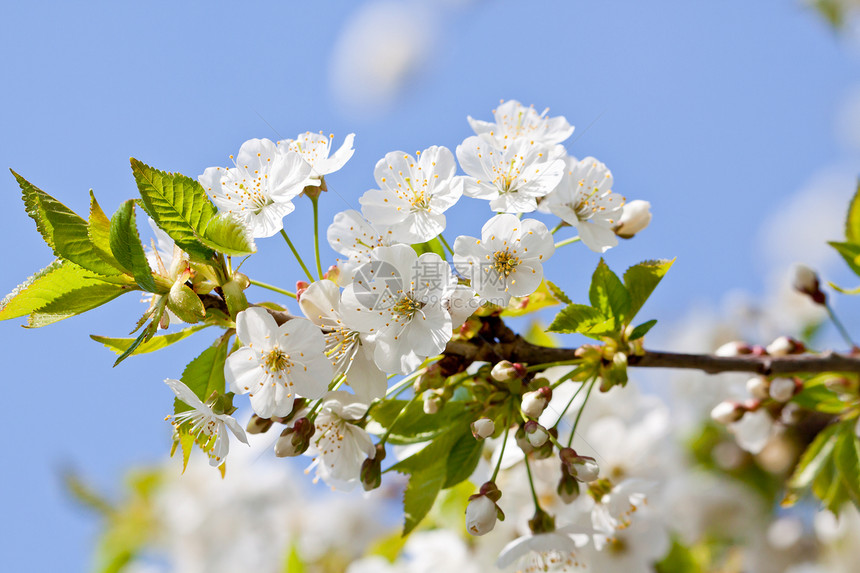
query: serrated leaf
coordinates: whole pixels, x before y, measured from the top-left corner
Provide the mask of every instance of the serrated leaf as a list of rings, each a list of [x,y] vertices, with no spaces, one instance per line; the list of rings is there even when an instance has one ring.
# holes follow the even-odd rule
[[[446,465],[443,459],[433,464],[411,474],[403,495],[404,513],[404,525],[402,535],[405,536],[412,532],[432,508],[446,478]]]
[[[131,290],[128,286],[99,283],[68,291],[59,296],[29,315],[28,327],[41,327],[82,313],[102,305]]]
[[[141,346],[153,337],[158,328],[158,320],[153,320],[143,330],[120,355],[113,364],[113,368],[117,366],[136,351]],[[137,328],[139,328],[142,323],[138,324]],[[146,313],[143,317],[147,317]]]
[[[639,339],[643,337],[656,325],[657,321],[656,319],[652,319],[636,326],[631,333],[629,339],[631,341]]]
[[[97,280],[93,279],[91,273],[70,262],[58,259],[32,276],[5,297],[0,304],[0,321],[24,316],[44,306],[63,295],[82,287],[99,284]]]
[[[847,213],[845,225],[845,236],[847,241],[851,243],[860,244],[860,182],[859,180],[855,192],[850,202]]]
[[[164,348],[182,340],[201,330],[210,326],[209,324],[202,324],[189,327],[179,331],[168,334],[158,336],[154,336],[146,342],[139,345],[132,353],[136,355],[152,352]],[[117,354],[121,354],[127,350],[133,343],[135,339],[127,338],[114,338],[95,335],[90,335],[90,338],[100,343]]]
[[[42,236],[47,245],[53,250],[54,249],[53,228],[46,216],[43,201],[48,195],[35,186],[30,183],[16,172],[10,169],[11,172],[16,179],[22,191],[22,197],[25,204],[25,210],[30,217],[34,220],[38,231]]]
[[[630,306],[628,320],[632,321],[653,292],[656,287],[674,263],[674,259],[670,260],[652,260],[643,262],[628,268],[624,275],[624,283],[630,295]]]
[[[856,275],[860,276],[860,244],[831,241],[827,243],[832,246],[840,254],[847,264]]]
[[[87,224],[87,235],[96,253],[104,261],[118,270],[122,270],[122,267],[113,255],[110,248],[110,220],[106,215],[98,203],[92,190],[90,190],[90,209],[89,218]]]
[[[217,214],[217,210],[198,181],[180,174],[161,171],[132,158],[131,166],[145,209],[159,227],[167,233],[181,249],[190,255],[203,260],[212,259],[213,251],[202,243],[200,239],[209,223]]]
[[[593,307],[577,304],[571,304],[560,311],[550,325],[547,330],[552,332],[567,333],[579,333],[589,335],[599,335],[611,332],[616,329],[614,319],[608,319]]]
[[[845,488],[855,504],[860,505],[860,444],[854,432],[853,424],[843,422],[835,452],[835,463]]]
[[[625,286],[615,273],[611,271],[605,261],[601,259],[593,275],[589,292],[589,299],[593,307],[600,311],[602,315],[608,318],[615,318],[616,328],[625,323],[631,308],[631,297]]]
[[[446,489],[452,487],[469,478],[479,463],[483,449],[484,444],[482,440],[477,440],[470,432],[466,432],[460,438],[452,447],[447,457],[447,466],[445,482],[441,488]]]
[[[388,438],[389,443],[400,445],[424,442],[431,440],[450,427],[451,423],[463,416],[465,409],[465,403],[457,401],[448,401],[441,410],[432,415],[424,413],[422,401],[387,400],[375,405],[371,413],[371,418],[385,428],[392,428]],[[405,408],[402,416],[398,414]]]
[[[123,268],[133,275],[138,286],[147,292],[163,294],[158,288],[154,279],[139,237],[134,208],[135,204],[132,199],[124,202],[112,217],[110,229],[110,247],[113,255]]]
[[[205,245],[219,252],[232,256],[246,256],[256,252],[256,247],[253,238],[245,227],[234,217],[228,214],[221,214],[209,220],[204,233],[200,239]]]
[[[229,337],[220,337],[214,344],[206,349],[186,366],[180,380],[185,384],[204,402],[210,397],[214,391],[224,395],[225,389],[224,367],[227,356]],[[187,405],[177,399],[174,404],[176,413],[190,409]]]
[[[573,304],[571,300],[559,287],[550,281],[546,281],[546,284],[553,297],[560,302],[566,304]]]
[[[542,322],[533,319],[529,324],[526,330],[522,333],[522,337],[528,342],[535,345],[554,348],[562,346],[561,345],[558,337],[548,332]]]
[[[803,453],[787,483],[788,487],[792,489],[802,489],[809,486],[823,470],[831,459],[838,437],[839,425],[831,425],[821,431]]]
[[[507,307],[501,312],[501,316],[506,317],[518,317],[533,313],[545,308],[559,304],[557,299],[553,297],[548,288],[545,281],[542,281],[537,290],[531,294],[523,297],[515,297],[511,299]]]

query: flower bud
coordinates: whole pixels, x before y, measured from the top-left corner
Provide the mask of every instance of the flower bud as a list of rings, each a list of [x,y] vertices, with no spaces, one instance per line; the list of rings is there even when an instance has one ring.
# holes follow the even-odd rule
[[[301,297],[306,290],[310,286],[308,282],[300,280],[296,282],[296,298],[297,302],[300,301]]]
[[[524,429],[527,440],[533,448],[539,448],[547,442],[548,438],[548,434],[545,428],[533,420],[530,420],[524,425]]]
[[[535,450],[534,449],[527,438],[525,433],[524,426],[520,426],[516,432],[515,437],[518,447],[527,455]]]
[[[423,404],[423,410],[425,414],[430,415],[436,414],[439,410],[443,402],[442,398],[437,394],[433,393],[429,393],[424,399]]]
[[[259,434],[267,432],[273,424],[273,420],[266,418],[262,418],[255,414],[253,414],[246,427],[246,431],[250,434]]]
[[[714,354],[721,357],[734,357],[744,355],[752,354],[752,347],[746,343],[741,341],[731,341],[722,345],[716,350]]]
[[[557,487],[557,492],[563,503],[570,504],[578,498],[580,493],[580,488],[579,483],[576,478],[569,474],[566,470],[564,465],[562,465],[562,473],[561,478]]]
[[[748,392],[753,398],[764,399],[768,397],[769,387],[769,382],[767,378],[760,376],[756,376],[749,379],[746,384],[746,388]]]
[[[534,515],[528,522],[530,529],[533,534],[548,533],[555,530],[555,520],[553,516],[547,513],[539,507],[537,507]]]
[[[492,436],[495,431],[495,426],[494,421],[485,417],[477,420],[471,424],[472,433],[476,440],[481,440],[486,438]]]
[[[442,370],[438,363],[430,364],[412,386],[417,394],[418,393],[431,389],[441,388],[444,384],[445,380]]]
[[[629,239],[646,228],[651,221],[652,217],[650,210],[650,202],[642,200],[635,200],[623,205],[622,214],[617,223],[614,229],[616,235],[624,239]]]
[[[796,384],[793,379],[785,378],[775,378],[770,383],[769,393],[770,397],[779,402],[788,402],[794,395],[796,388]]]
[[[379,487],[382,481],[381,474],[381,463],[384,459],[386,455],[384,445],[377,444],[374,456],[366,458],[363,462],[360,471],[360,478],[364,491],[370,491]]]
[[[478,495],[469,500],[466,510],[465,517],[466,527],[469,533],[475,536],[481,536],[493,530],[497,519],[497,507],[495,503],[487,497],[483,495]]]
[[[275,453],[277,457],[292,457],[300,455],[306,451],[310,444],[310,440],[315,431],[314,425],[306,418],[300,418],[294,423],[293,427],[289,427],[284,429],[281,434],[275,445]]]
[[[519,363],[512,363],[507,360],[502,360],[494,365],[491,372],[491,377],[498,382],[505,382],[523,377],[525,373],[525,369],[523,365]]]
[[[521,410],[525,416],[536,419],[539,418],[546,407],[552,395],[551,389],[546,386],[534,391],[524,393],[523,398],[522,397]]]
[[[322,278],[338,282],[340,275],[340,268],[336,265],[331,265],[324,274]]]
[[[816,303],[822,305],[826,304],[826,296],[820,289],[819,279],[815,271],[807,266],[800,264],[795,264],[792,269],[792,285],[795,290],[810,297]]]
[[[795,354],[800,354],[805,351],[805,347],[802,342],[786,336],[780,336],[770,343],[766,348],[767,353],[772,356],[783,356]]]
[[[571,464],[572,469],[571,473],[579,480],[586,483],[591,482],[597,479],[599,475],[599,467],[595,459],[587,456],[579,456],[578,459]]]
[[[724,401],[715,406],[710,413],[711,418],[715,421],[721,424],[729,424],[740,420],[746,410],[738,404],[728,401]]]

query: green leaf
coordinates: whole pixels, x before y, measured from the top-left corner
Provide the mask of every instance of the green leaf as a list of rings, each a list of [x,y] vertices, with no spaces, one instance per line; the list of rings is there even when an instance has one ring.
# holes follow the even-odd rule
[[[802,455],[795,468],[793,473],[787,482],[787,486],[792,489],[802,489],[807,487],[811,484],[827,465],[831,458],[838,439],[839,426],[835,424],[825,428],[820,432]]]
[[[153,337],[158,328],[158,319],[153,319],[120,355],[116,360],[113,365],[114,368],[131,355],[142,345]],[[142,320],[144,320],[150,314],[147,313]],[[139,325],[143,323],[140,321]]]
[[[32,276],[5,297],[0,304],[0,321],[24,316],[44,306],[63,295],[80,288],[100,284],[89,272],[70,262],[58,259]]]
[[[561,310],[550,325],[547,330],[552,332],[567,333],[579,333],[594,337],[609,333],[615,330],[615,319],[608,319],[593,307],[577,304],[571,304]]]
[[[571,300],[559,287],[550,281],[546,281],[546,284],[553,297],[560,302],[566,304],[573,304]]]
[[[404,513],[404,519],[403,536],[408,535],[423,519],[432,508],[446,478],[446,465],[443,459],[435,463],[411,474],[403,495]]]
[[[128,286],[99,283],[67,291],[30,314],[28,321],[28,327],[41,327],[82,313],[102,305],[131,290]]]
[[[643,337],[656,325],[657,321],[656,319],[652,319],[635,327],[631,333],[629,339],[631,341],[636,340]]]
[[[179,331],[168,334],[158,336],[154,336],[149,340],[139,345],[131,354],[142,354],[152,352],[164,348],[182,340],[201,330],[210,326],[209,324],[202,324],[189,327]],[[130,348],[135,340],[130,338],[113,338],[95,335],[90,335],[90,338],[100,343],[117,354],[121,354]]]
[[[141,289],[153,293],[161,293],[155,282],[138,234],[133,199],[124,202],[111,219],[110,234],[110,246],[112,254],[121,265],[134,276],[136,282]]]
[[[171,237],[181,249],[190,255],[203,260],[211,259],[213,251],[201,243],[200,239],[209,223],[217,214],[217,210],[198,181],[182,175],[160,171],[132,158],[131,166],[145,209],[159,227]]]
[[[445,249],[439,238],[437,237],[427,242],[415,244],[411,245],[419,256],[425,253],[434,253],[438,255],[443,259],[446,259],[446,254]]]
[[[860,244],[860,182],[859,180],[856,189],[848,208],[845,226],[845,236],[847,241],[851,243]]]
[[[29,216],[33,219],[39,232],[48,246],[54,250],[53,227],[45,214],[44,201],[55,201],[48,195],[35,186],[30,183],[16,172],[10,169],[11,172],[16,179],[22,191],[22,195],[25,205],[25,210]]]
[[[105,262],[121,271],[122,267],[113,255],[110,248],[110,220],[103,211],[98,203],[92,190],[90,190],[90,212],[87,224],[87,235],[97,255],[102,258]]]
[[[506,317],[518,317],[533,313],[547,307],[557,305],[558,301],[550,292],[545,281],[542,281],[537,290],[529,295],[521,297],[515,297],[511,299],[507,307],[501,312],[501,316]]]
[[[851,269],[856,275],[860,276],[860,244],[830,241],[829,243],[840,254]]]
[[[453,446],[447,458],[447,465],[446,478],[442,487],[445,489],[452,487],[469,478],[477,466],[481,458],[484,444],[482,440],[475,439],[471,432],[465,432]]]
[[[209,220],[204,235],[199,238],[205,245],[219,252],[232,256],[247,256],[257,251],[253,238],[247,230],[239,221],[229,214],[222,214]]]
[[[827,386],[827,382],[831,380],[837,380],[842,377],[834,374],[828,373],[816,376],[804,382],[803,389],[796,395],[791,400],[806,409],[829,414],[838,414],[844,411],[848,407],[846,403],[841,400],[840,395],[832,390]]]
[[[187,365],[182,374],[181,381],[185,384],[204,402],[215,392],[223,395],[225,391],[225,382],[224,369],[229,343],[229,337],[222,336],[213,345],[209,347]],[[174,404],[176,413],[190,409],[187,405],[177,399]]]
[[[204,306],[200,298],[190,287],[185,284],[177,281],[171,288],[170,292],[167,296],[167,308],[176,314],[176,316],[184,322],[191,324],[204,320],[206,313]]]
[[[860,444],[854,432],[853,424],[843,422],[838,442],[835,451],[835,463],[845,488],[855,504],[860,505]]]
[[[290,547],[284,563],[283,573],[306,573],[307,569],[305,564],[301,557],[299,550],[298,543],[294,542],[290,544]]]
[[[651,260],[642,262],[627,269],[624,275],[624,282],[630,295],[630,306],[628,319],[631,321],[635,317],[661,280],[674,263],[674,259],[670,260]]]
[[[616,322],[616,328],[624,324],[631,307],[631,297],[624,285],[615,273],[611,271],[605,261],[601,259],[592,277],[589,298],[593,307],[600,311],[602,315],[608,318],[614,318]]]
[[[398,445],[425,442],[434,438],[450,427],[451,423],[464,415],[465,409],[465,403],[457,401],[448,401],[441,410],[434,414],[425,414],[423,410],[423,403],[419,400],[412,401],[400,400],[386,400],[373,407],[371,418],[385,428],[392,428],[387,442]],[[403,415],[397,417],[405,407]]]

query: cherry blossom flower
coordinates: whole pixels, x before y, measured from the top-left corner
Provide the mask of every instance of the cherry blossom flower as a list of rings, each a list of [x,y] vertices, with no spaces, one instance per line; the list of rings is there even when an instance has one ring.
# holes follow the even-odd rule
[[[387,377],[376,365],[373,360],[375,344],[368,335],[351,329],[343,322],[340,307],[340,290],[332,281],[322,280],[311,284],[303,293],[299,302],[302,311],[311,322],[328,330],[325,335],[326,345],[326,354],[333,363],[335,376],[346,374],[346,381],[361,398],[369,402],[384,395],[387,388]]]
[[[455,178],[456,166],[453,154],[445,147],[433,146],[417,154],[417,159],[401,151],[390,152],[376,164],[374,175],[379,189],[368,190],[360,199],[363,214],[370,222],[388,227],[396,240],[408,243],[418,243],[431,240],[444,230],[446,222],[444,212],[458,201],[463,192],[462,178]]]
[[[418,367],[424,358],[440,353],[452,336],[452,317],[446,309],[446,299],[455,280],[448,264],[435,253],[424,253],[419,257],[411,246],[399,244],[388,247],[378,247],[371,252],[371,261],[358,267],[353,282],[343,290],[341,309],[345,322],[358,331],[373,335],[375,343],[374,360],[381,369],[390,373],[408,373]]]
[[[312,167],[312,177],[316,179],[339,170],[347,163],[354,153],[353,142],[356,134],[352,133],[346,136],[342,145],[337,151],[331,154],[333,135],[327,137],[321,133],[306,132],[298,135],[295,139],[288,139],[277,142],[278,150],[296,152]]]
[[[319,328],[306,319],[294,318],[278,326],[274,318],[263,308],[251,307],[239,313],[236,319],[237,336],[244,345],[228,357],[225,367],[225,375],[232,391],[238,394],[249,394],[253,410],[259,417],[286,416],[292,410],[294,399],[299,396],[316,400],[324,395],[332,378],[332,365],[324,354],[325,338]]]
[[[517,139],[526,139],[548,145],[558,144],[567,139],[573,133],[574,129],[563,116],[547,117],[550,108],[546,108],[540,115],[533,107],[527,107],[515,100],[509,100],[500,104],[493,112],[495,122],[488,122],[467,117],[470,125],[477,135],[487,135],[495,139],[501,147]]]
[[[569,224],[575,226],[582,240],[591,250],[601,253],[616,245],[618,241],[614,228],[622,214],[624,198],[612,193],[613,178],[611,173],[604,164],[590,156],[578,162],[575,158],[568,157],[566,161],[566,171],[557,188],[546,198],[547,206],[551,212]]]
[[[242,443],[249,444],[245,432],[233,417],[225,414],[216,414],[209,405],[203,403],[189,387],[181,381],[173,379],[166,379],[165,383],[173,390],[179,400],[192,409],[172,415],[172,423],[177,429],[186,425],[190,426],[188,432],[192,435],[201,443],[207,443],[205,450],[210,458],[210,465],[217,466],[223,464],[229,451],[229,439],[226,434],[227,427]],[[207,447],[211,442],[211,448]]]
[[[340,271],[338,282],[342,287],[351,283],[356,269],[360,265],[371,260],[370,254],[374,248],[382,246],[390,246],[395,244],[392,232],[387,226],[369,223],[358,211],[348,210],[336,214],[332,223],[327,230],[327,239],[332,249],[345,256],[345,260],[338,259],[338,267]]]
[[[498,148],[494,140],[486,135],[468,137],[455,151],[462,168],[468,176],[463,179],[464,185],[463,193],[470,197],[489,200],[491,209],[498,212],[521,213],[534,211],[537,207],[537,199],[544,197],[556,188],[564,173],[563,148],[540,145],[529,140],[517,139],[503,149]]]
[[[243,223],[253,237],[269,237],[283,229],[283,217],[292,212],[295,207],[292,201],[308,185],[318,185],[319,181],[311,178],[314,169],[297,152],[279,150],[275,143],[267,139],[250,139],[242,145],[232,168],[208,167],[198,179],[219,210],[231,214]]]
[[[471,280],[472,286],[481,298],[499,306],[506,306],[512,297],[526,296],[537,290],[543,278],[543,265],[552,255],[555,249],[552,237],[543,223],[534,219],[520,220],[513,214],[501,214],[490,219],[483,227],[481,240],[466,236],[459,236],[454,243],[454,264],[459,273]]]
[[[754,411],[746,411],[740,420],[730,424],[728,428],[734,435],[739,446],[750,453],[756,454],[760,452],[768,442],[775,432],[774,420],[765,408],[761,408]]]
[[[616,531],[610,534],[596,533],[593,537],[594,544],[583,546],[583,554],[587,556],[590,571],[597,573],[652,573],[653,563],[660,560],[670,549],[670,537],[664,525],[652,515],[635,521],[630,527]]]
[[[355,396],[343,391],[327,393],[315,422],[316,430],[313,441],[318,457],[316,464],[317,474],[326,483],[332,487],[343,490],[351,490],[358,484],[361,466],[365,459],[375,457],[375,448],[367,431],[353,423],[361,418],[367,410],[368,406]]]
[[[581,569],[586,565],[579,556],[579,548],[583,543],[578,535],[574,538],[569,532],[570,528],[561,528],[551,532],[537,534],[521,537],[507,544],[501,551],[496,564],[502,569],[517,562],[517,570],[523,572],[552,572],[556,573],[571,572]]]

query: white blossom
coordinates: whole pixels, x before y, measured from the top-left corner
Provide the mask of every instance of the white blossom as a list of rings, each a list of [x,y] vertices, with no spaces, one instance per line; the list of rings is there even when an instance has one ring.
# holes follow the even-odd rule
[[[617,245],[617,237],[614,229],[623,212],[624,198],[612,192],[613,178],[611,173],[605,165],[591,156],[579,161],[569,156],[566,161],[566,171],[557,188],[546,198],[547,206],[552,213],[576,228],[583,242],[593,251],[601,253]]]
[[[317,475],[326,483],[332,487],[343,490],[351,490],[358,484],[361,466],[365,459],[375,457],[375,448],[367,431],[353,423],[364,415],[369,406],[355,396],[343,391],[328,392],[315,421],[316,431],[312,441],[319,457],[316,463]]]
[[[582,551],[589,563],[588,570],[597,573],[650,573],[654,571],[653,564],[666,555],[670,548],[670,537],[665,526],[653,516],[640,518],[638,517],[629,527],[609,533],[596,533],[593,537],[594,544],[584,546]]]
[[[533,107],[527,107],[515,100],[509,100],[500,104],[493,112],[495,122],[488,122],[468,117],[468,121],[477,135],[486,135],[492,137],[501,147],[517,139],[525,139],[549,145],[558,144],[567,139],[573,133],[574,129],[563,116],[547,117],[549,107],[539,114]]]
[[[553,532],[537,534],[521,537],[507,544],[502,550],[497,561],[497,566],[501,569],[517,562],[517,570],[524,572],[551,572],[555,573],[572,572],[583,567],[583,563],[579,555],[579,545],[565,529],[560,529]]]
[[[469,279],[472,286],[482,299],[499,306],[507,306],[511,298],[531,294],[539,287],[543,277],[543,265],[553,254],[555,249],[552,237],[543,223],[534,219],[520,220],[513,214],[501,214],[493,217],[483,226],[481,239],[465,236],[458,237],[454,244],[454,264],[460,274]]]
[[[485,135],[468,137],[456,150],[457,159],[468,176],[464,178],[464,194],[470,197],[489,200],[491,209],[498,212],[521,213],[534,211],[537,207],[537,200],[549,194],[560,182],[564,173],[563,149],[533,143],[528,140],[518,139],[501,150],[491,137]]]
[[[279,150],[275,143],[267,139],[250,139],[242,145],[234,161],[234,167],[209,167],[197,178],[220,211],[234,216],[243,223],[253,237],[269,237],[283,229],[283,217],[292,212],[295,207],[292,201],[309,185],[318,185],[320,181],[312,179],[312,167],[296,152]]]
[[[201,442],[207,444],[206,451],[210,458],[210,465],[217,466],[223,463],[229,451],[229,439],[225,432],[228,428],[242,443],[249,444],[245,432],[232,416],[221,414],[216,414],[209,405],[203,403],[196,394],[181,381],[173,379],[166,379],[165,383],[173,390],[179,400],[189,406],[190,410],[177,413],[172,416],[174,425],[177,429],[181,426],[188,425],[188,432]]]
[[[374,248],[382,246],[392,246],[395,242],[391,230],[385,226],[369,223],[358,211],[348,210],[336,214],[332,223],[327,230],[327,239],[332,249],[346,257],[344,260],[338,259],[338,267],[340,271],[337,282],[342,286],[346,286],[352,282],[356,267],[371,260],[371,253]]]
[[[446,223],[444,212],[458,201],[463,192],[463,178],[455,178],[456,166],[453,154],[445,147],[433,146],[417,154],[417,159],[401,151],[390,152],[376,164],[374,175],[379,188],[367,191],[360,199],[363,214],[370,222],[387,227],[397,241],[408,243],[419,243],[431,240],[444,230]]]
[[[232,391],[238,394],[249,394],[252,409],[259,417],[286,416],[292,409],[294,400],[298,396],[316,400],[324,395],[332,378],[332,366],[325,354],[325,339],[319,328],[306,319],[294,318],[278,326],[274,318],[263,308],[251,307],[239,313],[236,319],[237,336],[244,345],[226,358],[225,375]]]
[[[293,139],[280,140],[277,145],[280,150],[298,153],[312,168],[312,177],[316,179],[339,170],[347,163],[354,153],[353,143],[355,135],[354,133],[347,135],[341,147],[332,155],[331,150],[333,135],[327,137],[321,133],[304,132]]]
[[[756,454],[760,452],[770,439],[774,431],[774,421],[766,409],[762,408],[755,411],[747,411],[740,420],[729,425],[729,430],[734,434],[739,446],[750,453]]]

